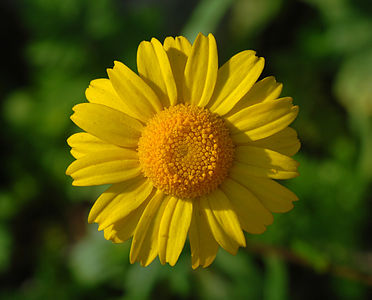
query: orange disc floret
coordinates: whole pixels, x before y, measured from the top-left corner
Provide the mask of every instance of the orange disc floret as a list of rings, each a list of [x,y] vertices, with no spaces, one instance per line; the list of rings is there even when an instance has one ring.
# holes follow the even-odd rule
[[[212,192],[225,179],[233,162],[234,146],[225,123],[219,116],[211,113],[206,109],[190,105],[179,104],[181,105],[172,106],[160,112],[151,119],[144,130],[138,144],[138,150],[139,158],[144,175],[150,179],[156,187],[167,194],[183,198],[194,198]]]

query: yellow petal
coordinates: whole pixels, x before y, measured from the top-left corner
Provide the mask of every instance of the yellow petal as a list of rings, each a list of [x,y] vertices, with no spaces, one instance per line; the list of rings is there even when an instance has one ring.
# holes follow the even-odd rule
[[[87,100],[91,103],[101,104],[123,112],[128,115],[132,117],[137,118],[130,110],[125,102],[119,97],[114,89],[110,80],[108,79],[97,79],[92,81],[91,80],[89,87],[87,88],[85,93]]]
[[[145,208],[149,200],[146,200],[136,209],[122,219],[109,226],[104,229],[104,237],[108,240],[110,240],[115,243],[122,243],[124,242],[133,236],[134,232],[139,220],[142,215]]]
[[[275,151],[288,156],[292,156],[297,153],[301,145],[299,140],[297,137],[297,132],[293,129],[288,127],[273,135],[266,138],[250,142],[248,140],[244,143],[238,143],[241,144],[247,144],[258,147],[265,148]]]
[[[292,202],[298,200],[297,196],[291,191],[275,181],[271,179],[260,178],[251,176],[246,176],[243,172],[239,172],[236,170],[232,170],[230,173],[230,177],[234,180],[245,186],[248,189],[259,199],[266,208],[273,212],[287,212],[293,208]]]
[[[178,50],[186,56],[186,58],[191,54],[192,46],[188,39],[182,36],[178,36],[175,38],[171,37],[167,37],[164,41],[164,48],[167,52],[169,55],[169,50],[171,49]],[[178,56],[180,55],[175,55]],[[186,64],[186,59],[185,61]]]
[[[192,51],[187,61],[185,68],[185,72],[184,101],[193,105],[204,107],[209,101],[212,95],[215,85],[217,76],[218,64],[218,58],[216,42],[214,37],[211,33],[207,37],[200,33],[199,33],[192,47]]]
[[[214,260],[218,251],[218,244],[211,233],[205,213],[203,209],[200,209],[199,201],[194,201],[193,206],[193,211],[192,218],[190,226],[189,235],[190,244],[192,261],[192,268],[195,269],[199,266],[208,267]]]
[[[168,202],[161,220],[159,231],[159,258],[161,263],[164,264],[167,262],[172,266],[174,266],[184,246],[192,215],[192,210],[193,208],[191,200],[187,199],[180,199],[173,197],[171,197]]]
[[[82,132],[71,135],[67,140],[67,143],[72,147],[71,154],[77,159],[89,153],[102,151],[107,150],[115,150],[121,148],[117,146],[112,144],[107,143],[96,137],[88,133]]]
[[[95,222],[99,224],[99,230],[103,229],[112,224],[125,217],[142,204],[150,194],[153,189],[151,181],[141,176],[137,177],[124,182],[115,184],[110,187],[97,199],[92,208],[89,215],[88,220],[89,223]]]
[[[240,226],[238,218],[230,201],[221,190],[218,189],[205,196],[200,199],[200,207],[204,210],[212,233],[217,242],[227,251],[232,254],[236,254],[237,250],[239,246],[245,246],[245,238]]]
[[[144,211],[139,221],[134,234],[131,247],[130,254],[130,262],[133,263],[136,261],[140,262],[142,266],[146,266],[150,264],[158,254],[158,236],[161,218],[162,218],[165,208],[170,197],[165,196],[162,192],[158,190],[154,196],[149,202]]]
[[[161,43],[157,39],[153,38],[150,42],[144,41],[140,43],[137,53],[137,64],[138,72],[143,80],[154,90],[164,107],[168,107],[177,103],[177,90],[170,63],[167,55]]]
[[[111,225],[111,226],[105,229],[104,232],[104,236],[106,240],[112,240],[114,243],[115,236],[114,238],[115,234],[115,231],[113,229],[113,225]]]
[[[127,105],[131,112],[141,121],[145,122],[152,117],[158,112],[162,110],[163,106],[155,93],[140,77],[121,62],[115,61],[114,68],[107,70],[109,77],[116,92]]]
[[[186,62],[191,52],[192,47],[189,41],[185,37],[179,36],[175,38],[171,37],[167,37],[164,42],[164,48],[168,56],[175,82],[177,87],[177,91],[178,97],[177,103],[182,103],[184,98],[183,95],[184,73]]]
[[[291,98],[288,97],[275,100],[268,101],[248,107],[233,115],[227,118],[231,130],[232,138],[235,143],[239,143],[248,139],[252,141],[265,138],[274,134],[286,128],[296,117],[298,113],[298,106],[293,106]]]
[[[259,103],[267,101],[273,100],[279,97],[282,90],[282,84],[277,82],[273,76],[269,76],[255,83],[246,95],[240,99],[240,101],[234,106],[232,110],[228,112],[227,116],[230,116],[236,113],[249,106]]]
[[[240,184],[228,178],[219,186],[222,190],[230,200],[233,206],[239,217],[240,224],[244,230],[250,233],[255,234],[260,234],[266,230],[266,226],[272,223],[273,219],[272,215],[254,195],[246,188]]]
[[[211,111],[220,115],[223,115],[230,111],[239,100],[249,91],[260,75],[264,66],[264,59],[256,57],[254,51],[247,50],[239,53],[226,62],[218,71],[217,80],[213,95],[209,104]]]
[[[75,105],[73,109],[75,112],[71,117],[73,122],[82,129],[106,142],[120,146],[127,147],[136,147],[143,128],[141,123],[133,118],[121,112],[100,104],[86,103]]]
[[[281,93],[283,87],[281,83],[276,82],[275,77],[270,76],[261,80],[254,84],[252,88],[241,100],[242,104],[244,103],[245,106],[250,106],[262,102],[273,100],[279,97]]]
[[[86,186],[108,184],[121,182],[135,177],[141,174],[141,170],[136,151],[125,149],[118,149],[116,150],[110,150],[92,153],[86,155],[74,161],[66,170],[66,174],[71,176],[74,180],[72,184],[76,186]]]
[[[288,179],[296,177],[299,175],[297,171],[298,162],[287,156],[271,150],[252,146],[237,146],[235,153],[235,162],[232,168],[241,168],[244,173],[249,176],[266,177],[270,177],[276,179]]]

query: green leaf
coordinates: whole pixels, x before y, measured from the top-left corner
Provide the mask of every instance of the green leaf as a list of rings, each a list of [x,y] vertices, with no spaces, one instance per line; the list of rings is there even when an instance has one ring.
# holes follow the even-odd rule
[[[201,32],[206,35],[214,32],[217,26],[222,18],[230,7],[234,0],[202,0],[195,9],[191,17],[186,25],[182,31],[182,35],[186,36],[190,41],[194,41],[198,33]]]
[[[285,263],[278,257],[274,255],[270,255],[265,258],[265,264],[266,270],[264,286],[264,300],[283,300],[288,299],[288,278],[287,269]]]

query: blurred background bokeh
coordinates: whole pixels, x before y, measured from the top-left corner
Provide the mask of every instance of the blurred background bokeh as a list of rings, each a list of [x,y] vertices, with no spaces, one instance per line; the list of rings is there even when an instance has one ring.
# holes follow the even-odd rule
[[[0,260],[0,299],[260,299],[271,300],[294,299],[372,299],[372,184],[372,4],[370,0],[160,0],[0,0],[1,64],[0,93],[1,105]],[[129,264],[128,259],[130,243],[115,245],[105,239],[96,226],[86,224],[89,209],[103,187],[82,188],[72,187],[70,178],[65,175],[65,169],[72,160],[65,138],[78,130],[69,119],[73,105],[85,101],[84,92],[90,80],[106,76],[106,68],[113,67],[113,60],[120,60],[135,70],[136,49],[140,41],[156,37],[162,41],[166,36],[185,35],[191,42],[199,31],[215,34],[218,43],[220,64],[239,51],[253,49],[267,60],[262,77],[272,75],[285,85],[282,95],[291,96],[300,107],[300,114],[293,126],[298,130],[303,147],[295,159],[300,161],[300,177],[285,182],[300,198],[291,212],[282,215],[276,214],[274,222],[262,236],[247,235],[248,246],[233,256],[220,249],[215,263],[207,269],[192,270],[188,244],[175,267],[161,266],[157,260],[147,268]]]

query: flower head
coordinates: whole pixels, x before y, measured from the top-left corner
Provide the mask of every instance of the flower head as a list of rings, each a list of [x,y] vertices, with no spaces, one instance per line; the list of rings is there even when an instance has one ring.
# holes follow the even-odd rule
[[[115,62],[113,69],[108,69],[109,79],[94,79],[86,91],[87,103],[76,105],[71,119],[85,131],[72,135],[68,140],[72,154],[76,159],[65,172],[74,179],[73,185],[80,186],[112,184],[97,200],[89,215],[88,221],[98,223],[106,238],[118,244],[132,238],[130,262],[138,261],[146,267],[158,255],[161,263],[176,264],[188,236],[190,243],[193,268],[211,265],[220,246],[234,255],[246,243],[243,231],[254,234],[262,233],[273,220],[272,212],[289,212],[297,196],[272,179],[288,179],[297,176],[298,163],[291,158],[300,147],[296,132],[287,126],[297,117],[298,109],[289,97],[279,98],[282,87],[272,76],[256,82],[262,71],[264,64],[263,58],[258,58],[253,50],[240,52],[219,68],[216,43],[212,33],[207,36],[199,34],[192,46],[185,37],[167,37],[162,45],[157,39],[140,43],[137,55],[138,75],[120,62]]]

